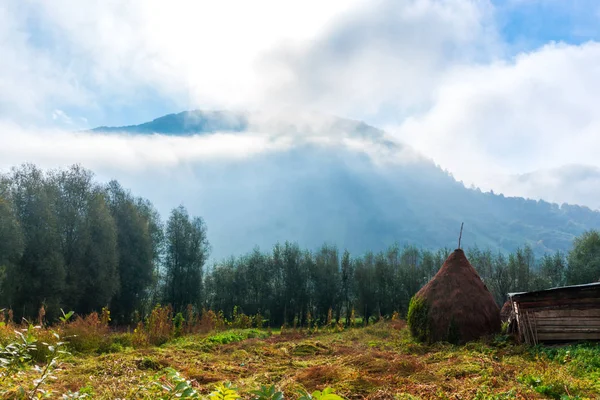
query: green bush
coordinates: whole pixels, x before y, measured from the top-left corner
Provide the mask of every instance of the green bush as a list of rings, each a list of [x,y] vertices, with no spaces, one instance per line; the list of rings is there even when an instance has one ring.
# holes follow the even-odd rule
[[[407,317],[407,323],[413,337],[422,342],[428,341],[430,337],[430,327],[428,315],[429,311],[429,306],[424,300],[414,295],[410,302]]]

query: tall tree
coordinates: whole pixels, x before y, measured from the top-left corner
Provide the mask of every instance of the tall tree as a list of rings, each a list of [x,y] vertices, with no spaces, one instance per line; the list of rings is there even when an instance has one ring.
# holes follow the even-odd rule
[[[40,305],[45,304],[49,318],[59,315],[59,310],[63,305],[63,297],[65,293],[65,265],[60,249],[60,236],[54,207],[56,194],[48,183],[42,171],[33,165],[27,164],[18,168],[14,168],[9,176],[10,188],[16,216],[22,229],[24,242],[24,249],[18,267],[14,269],[14,274],[11,278],[15,291],[14,301],[15,313],[16,317],[36,315]]]
[[[119,279],[118,270],[119,254],[117,244],[117,231],[116,224],[107,205],[104,193],[99,190],[94,190],[90,195],[88,206],[88,212],[86,220],[86,241],[85,252],[82,258],[82,275],[79,279],[84,295],[78,301],[77,310],[82,313],[88,313],[92,311],[99,311],[103,306],[108,306],[119,288]]]
[[[121,187],[117,181],[110,181],[106,188],[106,193],[111,213],[115,221],[117,232],[119,286],[116,294],[113,298],[111,303],[112,315],[118,323],[128,324],[133,322],[134,312],[147,309],[150,292],[155,276],[155,246],[150,228],[151,222],[145,210],[139,206],[133,197]]]
[[[558,251],[552,255],[544,255],[541,261],[540,272],[541,277],[544,279],[546,287],[550,287],[563,286],[565,283],[565,277],[567,265],[565,255]]]
[[[209,246],[206,227],[202,218],[197,217],[191,218],[183,205],[172,210],[166,229],[166,253],[165,262],[166,276],[165,301],[171,304],[176,311],[181,311],[189,304],[200,306],[201,302],[202,288],[203,268],[209,254]]]
[[[16,273],[16,269],[22,255],[24,245],[23,240],[23,234],[12,207],[9,197],[8,190],[2,190],[3,183],[0,181],[0,305],[11,307],[14,306],[14,278]]]
[[[346,325],[349,325],[351,321],[350,320],[352,309],[352,284],[353,272],[351,259],[348,250],[345,250],[342,257],[341,264],[341,285],[343,308],[345,311],[345,315]]]
[[[573,247],[568,256],[568,267],[566,273],[567,284],[582,284],[600,281],[600,232],[595,230],[585,232],[574,240]]]

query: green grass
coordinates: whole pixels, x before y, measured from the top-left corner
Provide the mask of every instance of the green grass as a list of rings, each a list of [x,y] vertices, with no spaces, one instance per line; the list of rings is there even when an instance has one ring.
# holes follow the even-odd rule
[[[311,392],[331,387],[339,394],[350,399],[569,399],[600,399],[600,344],[583,344],[557,348],[520,346],[501,336],[486,342],[475,342],[462,346],[439,343],[429,345],[413,340],[408,329],[393,329],[392,323],[381,323],[365,328],[348,329],[342,332],[323,330],[311,334],[289,330],[281,334],[255,329],[240,329],[176,338],[161,345],[134,349],[126,334],[111,335],[116,351],[99,354],[95,351],[66,356],[55,374],[58,378],[47,385],[57,396],[70,391],[86,392],[95,399],[133,398],[144,399],[157,398],[160,388],[153,383],[165,378],[165,368],[172,368],[200,394],[207,395],[220,383],[232,382],[244,399],[251,399],[251,392],[261,387],[274,385],[289,399],[295,399],[300,389]],[[35,371],[29,368],[0,380],[1,390],[9,390],[19,384],[27,385],[35,379]]]

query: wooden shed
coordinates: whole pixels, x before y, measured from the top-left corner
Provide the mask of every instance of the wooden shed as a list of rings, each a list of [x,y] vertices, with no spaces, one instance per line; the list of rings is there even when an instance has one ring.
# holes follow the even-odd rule
[[[588,284],[560,287],[540,291],[516,293],[509,293],[509,300],[512,305],[512,318],[516,320],[518,334],[522,340],[529,344],[536,344],[540,342],[563,342],[583,340],[600,340],[600,282]]]

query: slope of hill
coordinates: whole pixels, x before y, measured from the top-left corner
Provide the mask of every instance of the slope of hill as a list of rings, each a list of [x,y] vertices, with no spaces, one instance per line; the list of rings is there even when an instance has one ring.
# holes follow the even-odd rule
[[[295,240],[302,246],[313,248],[326,242],[347,248],[356,255],[368,250],[381,250],[395,242],[431,248],[455,247],[461,221],[465,223],[464,246],[476,245],[498,251],[510,251],[525,244],[531,245],[537,254],[569,249],[573,238],[589,228],[600,228],[600,213],[585,207],[555,204],[500,195],[467,188],[430,161],[412,153],[408,147],[388,139],[382,131],[360,122],[343,119],[290,119],[257,119],[250,115],[225,112],[190,111],[166,116],[144,124],[124,127],[96,128],[96,132],[154,133],[172,135],[210,134],[214,132],[266,132],[298,138],[312,134],[327,137],[343,136],[345,141],[359,139],[379,146],[380,151],[369,155],[360,148],[339,145],[344,141],[328,145],[300,140],[290,148],[230,162],[197,161],[181,180],[157,176],[149,183],[134,177],[122,181],[136,192],[154,201],[164,215],[166,211],[162,206],[184,203],[193,214],[202,215],[208,224],[214,257],[219,258],[248,251],[257,245],[263,248],[272,246],[276,241]],[[381,162],[381,148],[393,160]]]

